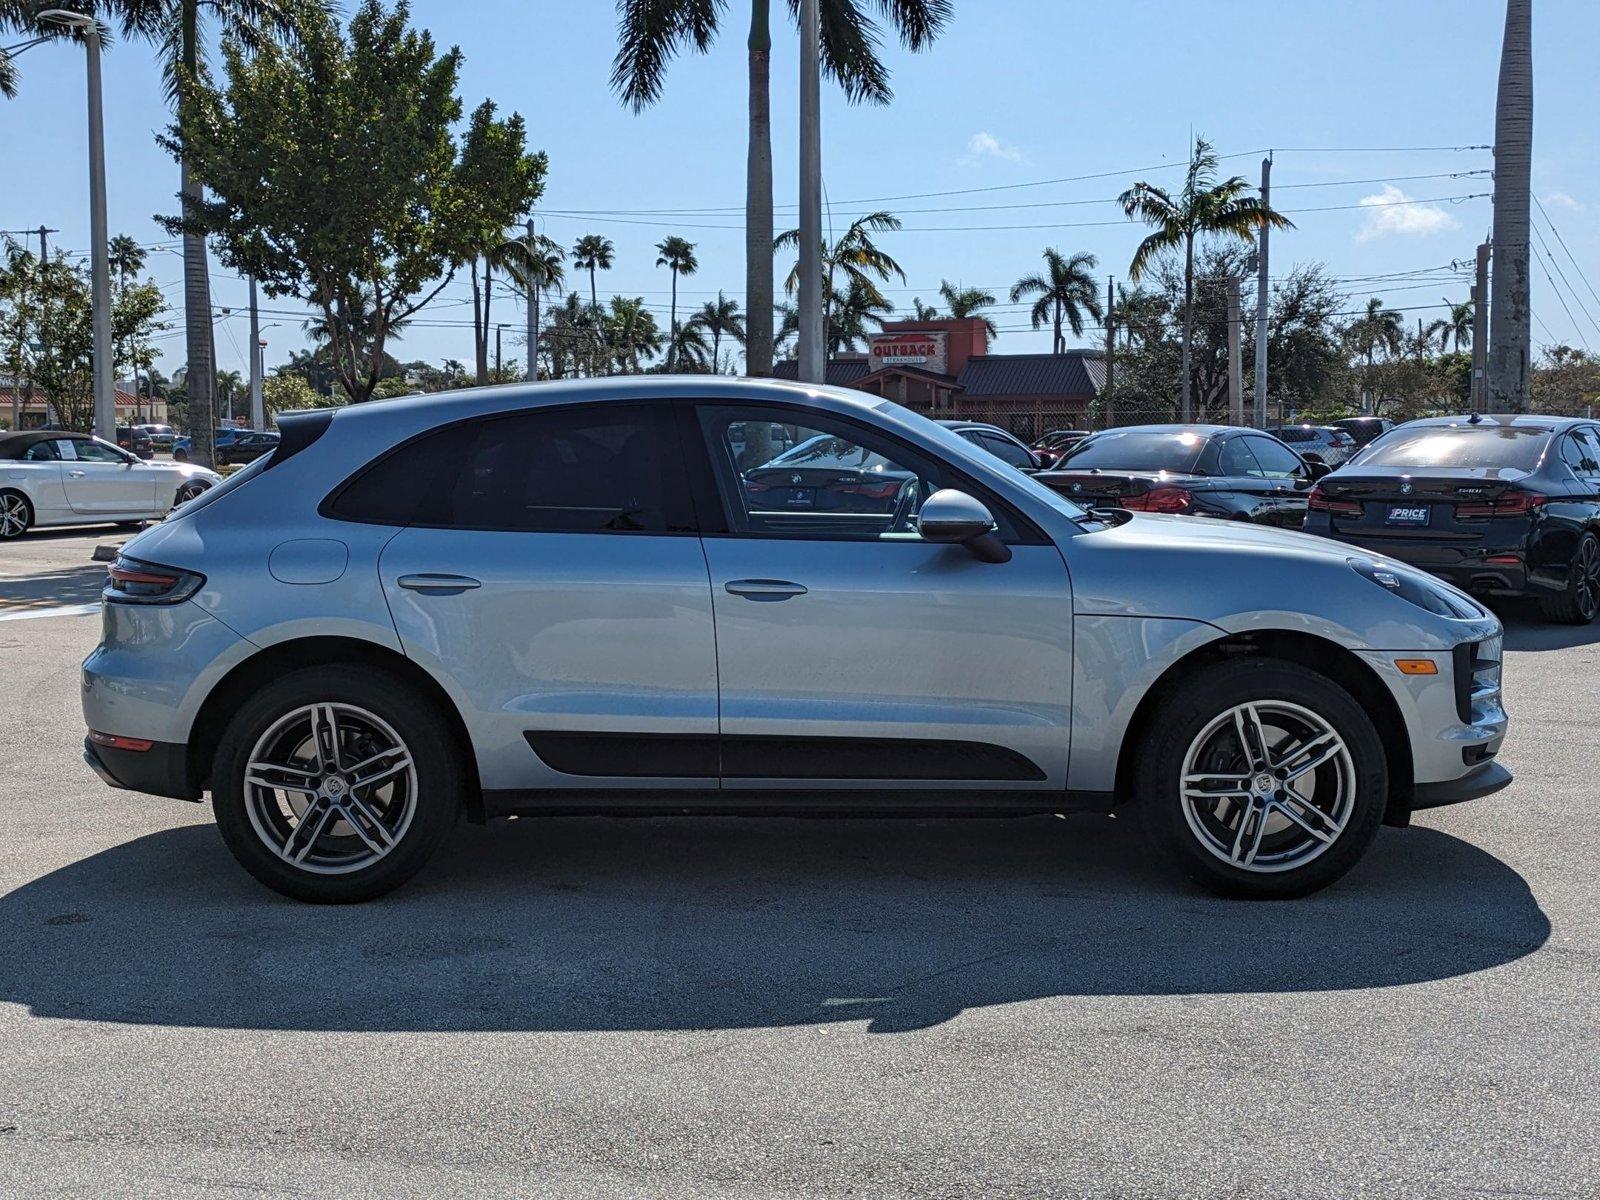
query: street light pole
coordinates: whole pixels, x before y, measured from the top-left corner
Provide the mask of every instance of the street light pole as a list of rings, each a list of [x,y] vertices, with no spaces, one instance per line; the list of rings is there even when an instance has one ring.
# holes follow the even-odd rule
[[[100,437],[115,443],[116,427],[113,354],[111,331],[109,259],[101,74],[101,44],[96,20],[83,14],[61,9],[41,11],[36,20],[73,27],[82,30],[87,54],[87,83],[89,150],[93,353],[94,432]]]
[[[825,383],[825,347],[823,279],[821,250],[820,19],[820,0],[801,0],[800,163],[799,232],[800,245],[798,380],[811,383]]]

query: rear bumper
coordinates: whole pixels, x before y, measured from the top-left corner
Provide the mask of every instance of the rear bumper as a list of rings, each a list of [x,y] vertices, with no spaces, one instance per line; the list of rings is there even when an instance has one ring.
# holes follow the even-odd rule
[[[1413,811],[1449,805],[1479,799],[1501,790],[1512,782],[1513,777],[1510,771],[1498,762],[1489,761],[1484,763],[1473,771],[1457,779],[1444,782],[1417,785],[1411,806]]]
[[[113,787],[184,800],[197,801],[201,798],[201,791],[188,778],[186,745],[155,742],[145,751],[129,751],[96,744],[85,738],[83,760],[104,782]]]
[[[1442,579],[1463,591],[1477,594],[1524,595],[1532,585],[1526,563],[1526,540],[1518,538],[1501,545],[1470,544],[1465,546],[1430,540],[1394,537],[1364,537],[1355,532],[1334,529],[1326,513],[1316,512],[1308,516],[1304,531],[1326,537],[1357,549],[1388,556]],[[1516,556],[1516,562],[1487,562],[1487,558]]]

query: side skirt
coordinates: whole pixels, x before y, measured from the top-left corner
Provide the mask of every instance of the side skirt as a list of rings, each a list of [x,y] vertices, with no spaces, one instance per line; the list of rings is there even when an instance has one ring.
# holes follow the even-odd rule
[[[1114,793],[1085,791],[1046,792],[1018,789],[940,789],[918,790],[866,789],[814,791],[796,790],[713,789],[654,791],[613,789],[507,790],[485,790],[483,802],[485,817],[606,815],[622,817],[700,816],[872,818],[899,817],[1013,817],[1072,812],[1107,813],[1115,806]]]

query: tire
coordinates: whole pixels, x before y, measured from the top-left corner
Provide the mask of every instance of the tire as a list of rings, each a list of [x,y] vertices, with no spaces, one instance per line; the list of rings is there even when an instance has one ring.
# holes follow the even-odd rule
[[[173,507],[176,507],[199,495],[208,489],[208,485],[200,482],[188,481],[179,487],[174,498]]]
[[[1541,613],[1547,621],[1573,625],[1586,625],[1594,621],[1600,610],[1600,540],[1593,532],[1584,532],[1568,568],[1567,584],[1559,593],[1540,595]]]
[[[177,462],[185,462],[189,461],[190,456],[188,451],[181,448],[173,449],[173,459]]]
[[[34,519],[34,512],[28,498],[19,491],[0,491],[0,540],[7,540],[21,536],[32,526]]]
[[[1334,682],[1299,665],[1265,658],[1233,660],[1210,666],[1181,681],[1160,703],[1145,727],[1147,743],[1138,749],[1134,800],[1142,827],[1157,853],[1207,889],[1226,898],[1285,899],[1313,893],[1342,877],[1368,849],[1381,823],[1389,788],[1385,750],[1370,718],[1350,694]],[[1255,729],[1265,732],[1270,754],[1266,770],[1260,770]],[[1310,755],[1282,755],[1291,740],[1313,746]],[[1251,764],[1240,750],[1241,720],[1252,747]],[[1298,769],[1326,750],[1326,761],[1301,775]],[[1285,781],[1274,766],[1300,775]],[[1258,725],[1247,721],[1250,710],[1260,719]]]
[[[302,668],[268,683],[237,711],[218,742],[212,777],[213,807],[220,833],[235,858],[260,882],[287,897],[315,903],[351,903],[376,898],[403,884],[425,865],[454,823],[462,806],[465,771],[454,740],[441,734],[437,705],[395,672],[362,664],[339,663]],[[325,762],[329,709],[339,748],[340,771],[328,773],[318,762]],[[279,764],[246,772],[251,761]],[[379,778],[370,784],[355,782],[361,775]]]

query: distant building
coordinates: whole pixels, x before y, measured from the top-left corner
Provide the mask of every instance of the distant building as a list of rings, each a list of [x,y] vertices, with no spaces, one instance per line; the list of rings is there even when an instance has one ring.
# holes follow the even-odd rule
[[[827,365],[825,382],[883,396],[934,418],[987,421],[1007,429],[1026,440],[1056,428],[1087,428],[1091,405],[1099,398],[1105,383],[1104,355],[1097,350],[1072,350],[1062,354],[989,354],[985,326],[981,317],[927,321],[888,322],[870,341],[868,353],[838,354]],[[794,359],[775,363],[774,376],[787,379],[798,378]]]
[[[13,429],[37,428],[58,420],[58,415],[41,388],[30,388],[25,381],[21,383],[9,376],[0,376],[0,417]],[[116,423],[120,425],[140,423],[169,424],[166,400],[160,397],[137,396],[132,381],[118,381],[115,386]]]

